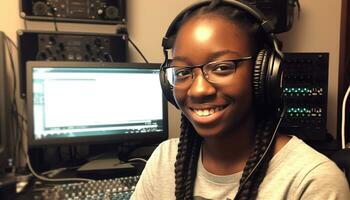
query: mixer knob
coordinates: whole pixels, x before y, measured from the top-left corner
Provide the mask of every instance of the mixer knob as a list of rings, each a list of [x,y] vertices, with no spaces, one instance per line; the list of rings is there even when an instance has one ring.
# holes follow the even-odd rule
[[[99,15],[103,15],[104,12],[103,9],[99,8],[97,11],[98,16]]]
[[[49,7],[43,2],[37,1],[39,2],[34,3],[32,8],[33,12],[34,15],[39,16],[46,16],[49,10]]]
[[[105,18],[108,19],[114,19],[118,18],[119,14],[119,11],[117,7],[113,6],[108,6],[105,11]]]

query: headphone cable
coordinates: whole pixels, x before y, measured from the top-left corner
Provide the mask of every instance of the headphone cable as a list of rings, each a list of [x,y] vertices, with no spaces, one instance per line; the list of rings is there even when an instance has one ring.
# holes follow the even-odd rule
[[[239,200],[237,199],[242,191],[243,186],[246,184],[249,179],[253,174],[256,170],[257,168],[265,157],[267,153],[270,149],[274,140],[275,140],[276,134],[281,122],[284,117],[285,111],[285,106],[281,114],[278,122],[273,133],[269,143],[266,149],[261,157],[257,163],[251,171],[246,178],[242,183],[238,190],[234,199],[235,200]]]

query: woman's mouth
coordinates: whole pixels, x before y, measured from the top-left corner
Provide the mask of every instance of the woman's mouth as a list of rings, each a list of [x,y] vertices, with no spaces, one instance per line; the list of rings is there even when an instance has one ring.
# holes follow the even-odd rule
[[[217,107],[205,108],[191,108],[192,111],[199,117],[207,117],[212,115],[224,109],[226,107],[224,106],[215,106]]]
[[[222,105],[218,106],[214,105],[206,106],[195,106],[190,108],[190,116],[193,122],[200,124],[210,124],[220,119],[228,106],[229,105]]]

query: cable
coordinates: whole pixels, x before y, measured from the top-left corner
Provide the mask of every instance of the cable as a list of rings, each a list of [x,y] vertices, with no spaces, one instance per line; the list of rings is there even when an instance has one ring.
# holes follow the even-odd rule
[[[51,178],[51,177],[55,176],[63,171],[72,169],[76,169],[80,167],[81,166],[76,166],[72,167],[65,167],[54,169],[47,171],[41,173],[41,174]]]
[[[345,135],[345,125],[346,119],[345,121],[346,115],[346,105],[347,101],[350,91],[350,85],[347,90],[343,99],[342,106],[342,111],[341,128],[341,135],[342,149],[345,149],[346,147],[346,143],[345,145],[346,140]]]
[[[12,136],[13,141],[16,141],[15,145],[13,145],[12,154],[12,156],[15,160],[14,165],[15,167],[20,161],[19,156],[20,146],[22,138],[21,127],[19,116],[21,116],[23,120],[24,117],[18,113],[18,106],[16,98],[17,84],[16,69],[15,71],[14,57],[12,53],[11,44],[18,50],[17,46],[6,34],[5,36],[5,45],[9,56],[11,69],[12,70],[13,80],[13,87],[11,103],[11,113],[10,111],[11,116],[10,118],[11,122]]]
[[[54,16],[54,27],[56,32],[58,32],[59,31],[57,25],[56,18]]]
[[[24,131],[24,123],[28,123],[25,117],[18,112],[18,105],[16,99],[16,91],[17,89],[16,78],[15,63],[14,65],[13,55],[10,46],[10,42],[18,51],[18,47],[8,36],[4,36],[6,37],[6,43],[5,43],[8,51],[11,64],[11,68],[13,72],[13,77],[14,81],[12,103],[12,114],[16,114],[14,118],[15,120],[14,124],[16,128],[13,128],[13,132],[18,132],[14,135],[18,137],[14,139],[16,139],[16,143],[14,152],[18,153],[22,150],[24,154],[28,167],[32,174],[39,179],[45,181],[55,182],[68,181],[95,181],[91,179],[75,178],[51,179],[38,175],[33,169],[30,162],[29,157],[29,156],[24,148],[23,140],[22,135]],[[20,134],[18,134],[19,131]],[[19,122],[21,121],[22,123]]]
[[[27,21],[28,20],[24,19],[24,26],[25,30],[28,30]]]
[[[32,175],[33,175],[40,180],[48,182],[67,182],[74,181],[72,182],[80,181],[78,182],[85,181],[83,182],[96,181],[92,179],[80,178],[48,178],[40,175],[36,173],[34,169],[33,169],[30,161],[29,156],[26,151],[25,151],[23,147],[22,150],[24,154],[28,168],[30,171]],[[59,171],[64,170],[67,168],[63,168],[61,169],[56,169]]]
[[[11,43],[18,51],[18,48],[14,41],[6,35],[5,34],[6,39],[10,42],[11,42]]]
[[[116,33],[119,34],[123,34],[127,36],[128,43],[129,41],[132,45],[147,64],[149,63],[148,61],[140,50],[136,45],[131,39],[128,34],[128,31],[126,27],[125,26],[119,27],[118,28],[118,24],[116,28]]]
[[[55,31],[58,32],[59,31],[57,25],[57,19],[56,21],[57,16],[56,11],[57,13],[57,8],[53,7],[51,7],[51,8],[53,15],[53,20]]]
[[[53,182],[72,181],[96,181],[92,179],[80,178],[57,178],[53,179],[51,178],[47,178],[36,173],[32,167],[30,161],[29,156],[24,150],[24,154],[26,159],[27,165],[30,171],[34,176],[40,180],[49,182]]]
[[[15,102],[15,99],[16,95],[15,97],[17,87],[16,74],[14,61],[13,56],[9,42],[10,44],[10,41],[12,45],[17,49],[18,49],[15,43],[7,36],[5,36],[6,40],[6,44],[9,55],[10,60],[11,64],[11,68],[13,73],[14,78],[13,85],[14,83],[13,95],[13,99]]]
[[[283,111],[276,126],[272,136],[268,145],[266,149],[261,157],[257,163],[251,171],[246,178],[242,183],[239,189],[238,190],[234,199],[238,198],[242,190],[240,188],[244,188],[242,186],[246,184],[246,183],[255,171],[262,161],[266,155],[267,153],[270,149],[272,144],[275,139],[276,134],[281,122],[283,118],[285,113],[285,109],[283,109]]]
[[[147,163],[147,160],[142,158],[131,158],[133,159],[129,159],[128,162],[137,161],[141,161],[145,163]]]
[[[295,0],[294,4],[297,6],[298,10],[298,20],[300,20],[301,7],[300,4],[299,0]]]
[[[130,38],[129,36],[128,39],[128,40],[136,50],[141,56],[146,63],[148,64],[149,62],[148,61],[139,49]]]

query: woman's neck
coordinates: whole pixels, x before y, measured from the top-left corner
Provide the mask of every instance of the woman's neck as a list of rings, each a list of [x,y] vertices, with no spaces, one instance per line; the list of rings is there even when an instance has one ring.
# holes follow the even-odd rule
[[[254,143],[255,127],[255,123],[253,118],[251,117],[234,130],[234,131],[211,138],[204,138],[202,145],[202,160],[204,168],[208,171],[214,174],[221,175],[225,175],[232,174],[237,172],[242,171],[250,155],[253,150]]]

